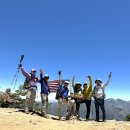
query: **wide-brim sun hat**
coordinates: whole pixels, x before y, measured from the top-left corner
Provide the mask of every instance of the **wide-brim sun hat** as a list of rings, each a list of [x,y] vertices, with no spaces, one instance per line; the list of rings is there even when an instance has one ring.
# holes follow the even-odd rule
[[[82,86],[83,85],[79,82],[78,82],[74,85],[78,85]]]
[[[96,81],[95,79],[95,83],[99,82],[102,83],[101,79],[97,79]]]

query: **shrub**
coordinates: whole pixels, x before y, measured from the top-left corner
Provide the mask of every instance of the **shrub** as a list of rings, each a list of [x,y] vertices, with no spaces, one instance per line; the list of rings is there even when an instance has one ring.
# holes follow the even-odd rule
[[[127,115],[125,120],[128,121],[130,121],[130,114],[128,115]]]

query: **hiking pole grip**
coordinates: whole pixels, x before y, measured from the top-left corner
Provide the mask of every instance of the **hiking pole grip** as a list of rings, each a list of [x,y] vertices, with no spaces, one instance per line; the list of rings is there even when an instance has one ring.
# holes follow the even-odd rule
[[[21,63],[24,57],[24,55],[21,55],[20,63]]]

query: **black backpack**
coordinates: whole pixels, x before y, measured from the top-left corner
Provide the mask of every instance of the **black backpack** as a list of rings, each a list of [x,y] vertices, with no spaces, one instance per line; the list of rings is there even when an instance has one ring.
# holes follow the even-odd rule
[[[63,88],[59,89],[61,88],[59,87],[56,93],[56,95],[55,99],[57,99],[57,101],[59,97],[63,98],[62,95],[62,94],[64,90],[64,89]],[[68,88],[67,91],[69,92]],[[63,89],[63,91],[61,91],[62,89]],[[67,99],[67,98],[66,97],[66,99]]]

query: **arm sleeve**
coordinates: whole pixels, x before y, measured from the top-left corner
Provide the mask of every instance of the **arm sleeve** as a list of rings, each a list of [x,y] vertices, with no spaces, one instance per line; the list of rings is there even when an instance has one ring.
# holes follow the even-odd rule
[[[31,77],[31,75],[25,71],[23,67],[21,69],[22,74],[28,79],[32,78]]]
[[[74,92],[74,77],[72,80],[72,86]]]
[[[90,83],[88,92],[90,92],[88,93],[92,92],[92,78],[90,76],[89,79]]]
[[[107,81],[102,87],[104,90],[109,83],[110,81],[110,78],[109,77]]]

